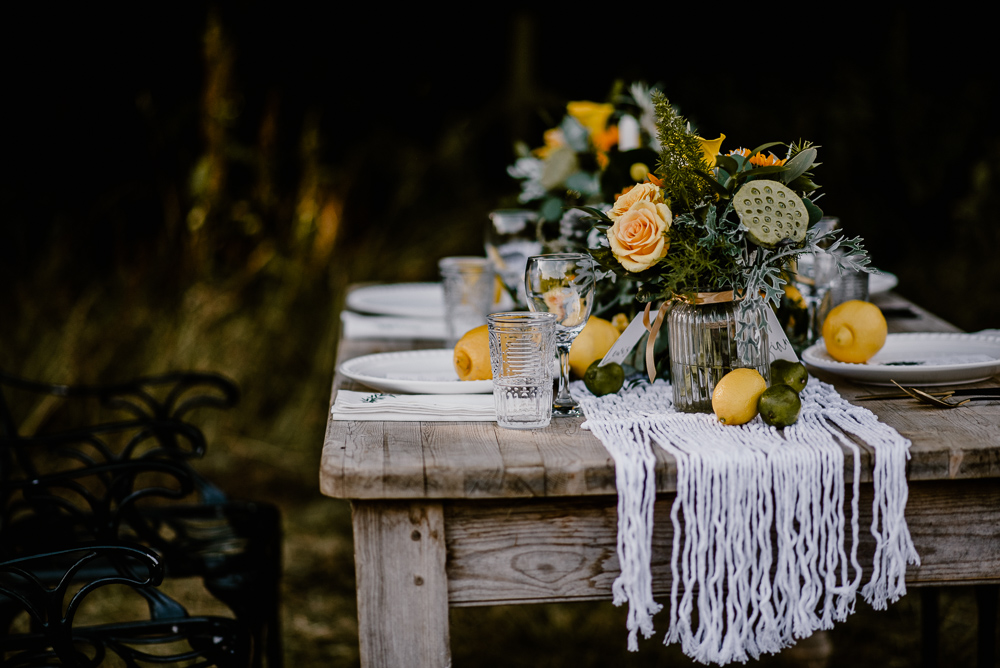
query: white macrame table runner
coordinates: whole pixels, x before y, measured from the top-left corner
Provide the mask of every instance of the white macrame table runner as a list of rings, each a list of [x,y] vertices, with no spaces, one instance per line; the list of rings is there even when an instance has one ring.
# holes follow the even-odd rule
[[[618,553],[621,571],[612,588],[616,606],[628,601],[628,648],[638,650],[637,632],[652,636],[652,618],[662,607],[653,600],[650,564],[655,493],[655,443],[677,461],[676,497],[669,517],[673,527],[669,623],[665,644],[679,642],[684,653],[698,662],[724,664],[778,651],[820,629],[828,629],[852,613],[863,571],[857,559],[860,452],[851,436],[874,449],[874,492],[872,533],[877,541],[870,579],[860,592],[876,610],[906,594],[904,578],[907,563],[920,564],[904,518],[908,490],[904,473],[910,442],[866,409],[849,404],[830,385],[812,378],[801,394],[802,408],[798,422],[782,431],[765,425],[759,417],[741,427],[720,425],[713,415],[680,413],[673,410],[670,384],[660,381],[602,397],[580,393],[586,424],[615,458],[618,499]],[[854,457],[850,520],[845,520],[844,447]]]

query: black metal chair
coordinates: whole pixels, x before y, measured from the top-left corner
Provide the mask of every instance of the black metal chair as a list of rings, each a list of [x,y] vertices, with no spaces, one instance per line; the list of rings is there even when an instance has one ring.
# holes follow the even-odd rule
[[[0,634],[0,666],[18,667],[55,666],[90,668],[102,665],[109,656],[115,655],[123,665],[137,668],[141,664],[245,668],[250,665],[253,637],[237,619],[212,616],[190,616],[181,605],[156,588],[163,580],[163,562],[150,550],[138,546],[118,545],[87,545],[0,562],[0,599],[5,606],[27,614],[29,623],[27,629]],[[88,597],[98,590],[113,585],[123,587],[144,599],[148,609],[148,618],[88,625],[77,624],[78,616]],[[60,571],[53,587],[49,584],[54,566]]]
[[[74,387],[33,383],[0,372],[0,422],[0,559],[24,556],[42,551],[53,552],[91,541],[111,544],[125,540],[151,548],[162,560],[166,578],[200,576],[207,590],[230,607],[237,619],[252,630],[255,642],[254,665],[280,666],[282,662],[279,617],[279,588],[281,565],[281,531],[279,510],[270,504],[232,501],[195,471],[190,461],[204,455],[206,444],[202,431],[185,420],[191,410],[201,407],[229,407],[239,396],[234,384],[213,374],[169,374],[115,385]],[[49,405],[53,397],[68,400],[39,421],[37,405]],[[111,413],[93,419],[91,408],[83,412],[73,401],[96,401],[99,411]],[[18,390],[33,398],[16,409],[7,397]],[[42,423],[24,435],[18,425],[26,422]],[[10,621],[0,605],[0,624]]]

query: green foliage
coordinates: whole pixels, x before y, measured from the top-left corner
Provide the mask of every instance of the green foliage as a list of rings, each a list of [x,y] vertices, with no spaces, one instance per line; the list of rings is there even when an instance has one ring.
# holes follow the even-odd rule
[[[652,98],[657,122],[660,150],[657,174],[664,182],[663,186],[673,207],[677,203],[685,209],[694,208],[705,196],[711,194],[711,187],[696,171],[707,172],[711,170],[703,158],[701,142],[696,135],[689,132],[688,123],[670,104],[668,99],[658,91],[653,91]]]

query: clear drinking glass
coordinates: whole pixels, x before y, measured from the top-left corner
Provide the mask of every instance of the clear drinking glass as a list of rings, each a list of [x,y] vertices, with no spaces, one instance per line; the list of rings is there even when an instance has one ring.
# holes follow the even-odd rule
[[[838,276],[838,265],[836,257],[827,251],[813,254],[802,254],[791,267],[793,284],[799,291],[807,308],[808,320],[805,347],[815,344],[821,334],[823,320],[828,309],[829,294]]]
[[[538,216],[536,212],[523,209],[502,209],[491,212],[485,232],[484,243],[487,257],[493,262],[496,271],[508,292],[515,302],[515,308],[526,309],[526,299],[523,282],[527,258],[542,252],[542,243],[538,229]]]
[[[494,290],[494,269],[488,258],[457,256],[442,258],[439,262],[439,268],[442,280],[445,306],[445,318],[447,330],[446,347],[454,347],[459,339],[468,331],[486,323],[486,317],[492,309]]]
[[[529,308],[533,311],[553,313],[556,317],[556,347],[558,352],[560,374],[558,392],[553,403],[553,416],[578,416],[582,414],[577,403],[569,393],[569,352],[573,341],[587,323],[593,304],[595,285],[595,265],[590,255],[579,253],[563,253],[529,257],[525,273],[525,285]]]
[[[494,398],[498,425],[505,428],[520,429],[540,428],[549,425],[552,415],[552,388],[551,367],[555,343],[555,316],[547,313],[506,312],[492,314],[487,317]]]

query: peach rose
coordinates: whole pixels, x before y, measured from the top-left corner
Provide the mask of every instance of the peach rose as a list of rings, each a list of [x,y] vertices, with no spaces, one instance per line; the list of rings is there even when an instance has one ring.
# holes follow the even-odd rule
[[[607,214],[612,221],[616,221],[623,215],[637,202],[643,201],[655,204],[662,204],[664,201],[661,189],[657,186],[651,183],[642,183],[634,186],[617,197],[613,209]]]
[[[649,268],[666,255],[669,245],[666,235],[672,221],[672,214],[666,204],[637,201],[632,207],[617,219],[607,233],[612,252],[622,265],[630,272],[639,272]]]

